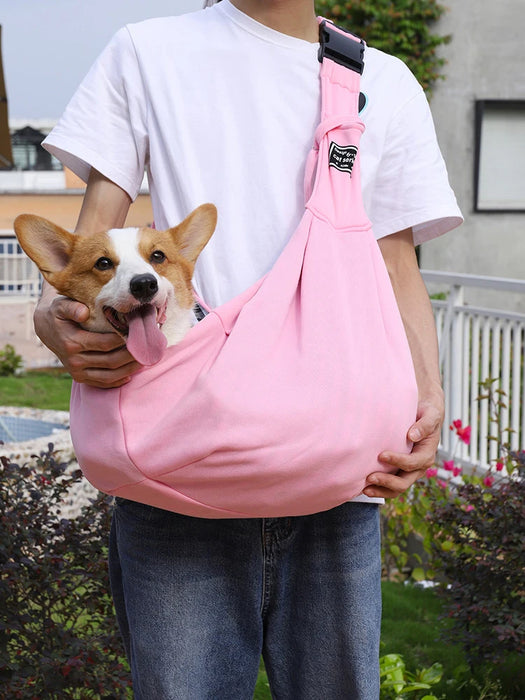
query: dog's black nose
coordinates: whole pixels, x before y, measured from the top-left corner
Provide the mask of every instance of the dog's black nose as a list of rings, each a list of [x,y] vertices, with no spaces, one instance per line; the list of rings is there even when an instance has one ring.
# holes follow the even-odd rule
[[[158,290],[158,284],[156,278],[150,274],[143,275],[137,275],[130,280],[130,292],[138,301],[147,302],[151,300]]]

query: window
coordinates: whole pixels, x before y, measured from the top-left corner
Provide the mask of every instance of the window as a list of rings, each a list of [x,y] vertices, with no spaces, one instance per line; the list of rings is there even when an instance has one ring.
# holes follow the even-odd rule
[[[16,170],[37,170],[41,171],[62,170],[62,164],[41,146],[41,142],[45,138],[45,134],[29,126],[27,126],[13,133],[11,140],[14,165]]]
[[[474,209],[479,212],[525,212],[525,101],[495,100],[481,100],[476,102],[475,196]]]
[[[41,279],[38,270],[35,265],[25,254],[21,248],[14,234],[0,232],[0,297],[19,295],[30,295],[34,297],[38,296]]]

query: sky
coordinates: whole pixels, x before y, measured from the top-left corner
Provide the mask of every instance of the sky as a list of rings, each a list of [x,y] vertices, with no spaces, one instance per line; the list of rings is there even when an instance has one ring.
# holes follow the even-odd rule
[[[10,120],[56,120],[62,113],[70,98],[96,58],[116,31],[125,24],[156,16],[167,16],[196,10],[202,8],[203,0],[0,0],[0,24],[2,28],[2,50]]]

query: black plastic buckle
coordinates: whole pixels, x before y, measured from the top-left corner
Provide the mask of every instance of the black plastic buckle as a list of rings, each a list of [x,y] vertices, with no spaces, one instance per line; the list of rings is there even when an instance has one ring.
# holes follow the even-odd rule
[[[320,47],[318,55],[319,62],[322,62],[325,56],[337,63],[346,67],[360,74],[363,74],[364,63],[363,54],[364,56],[365,42],[357,37],[358,41],[351,37],[356,36],[345,30],[341,30],[350,36],[345,36],[338,31],[334,29],[334,25],[326,20],[323,20],[320,25]]]

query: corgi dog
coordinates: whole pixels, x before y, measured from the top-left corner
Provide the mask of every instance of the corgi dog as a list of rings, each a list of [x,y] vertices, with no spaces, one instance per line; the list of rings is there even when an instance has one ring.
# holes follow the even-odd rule
[[[98,332],[117,332],[125,339],[129,351],[140,364],[148,366],[156,363],[162,358],[165,348],[179,342],[195,322],[193,295],[191,281],[197,258],[213,234],[217,219],[217,210],[213,204],[204,204],[197,208],[179,225],[164,231],[147,228],[133,228],[115,229],[83,235],[73,234],[43,218],[27,214],[19,215],[13,224],[21,248],[35,263],[44,277],[60,294],[84,304],[89,308],[90,317],[83,327],[87,330]]]

